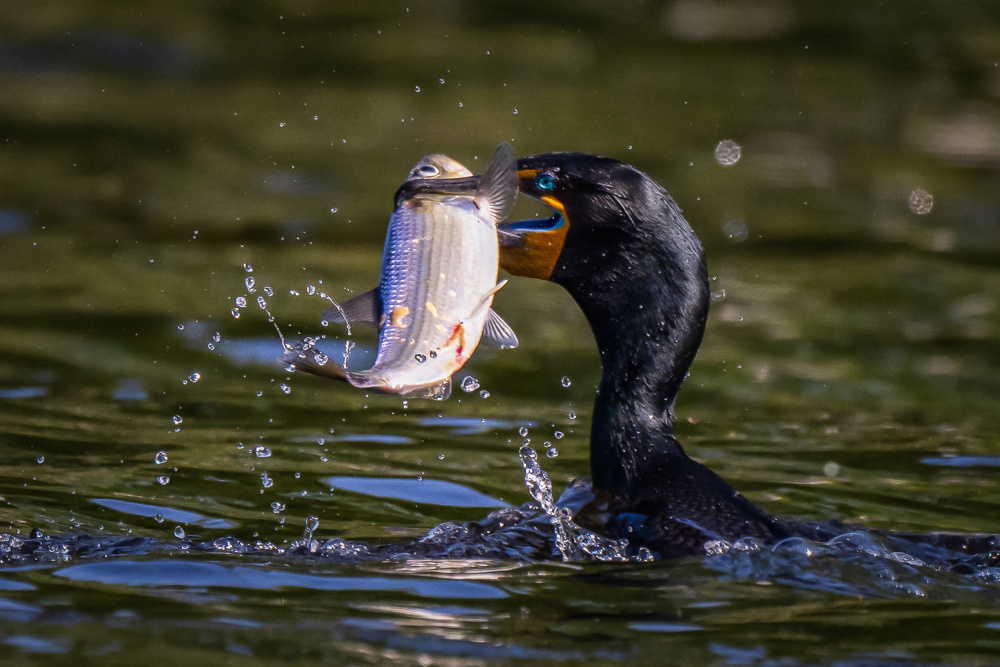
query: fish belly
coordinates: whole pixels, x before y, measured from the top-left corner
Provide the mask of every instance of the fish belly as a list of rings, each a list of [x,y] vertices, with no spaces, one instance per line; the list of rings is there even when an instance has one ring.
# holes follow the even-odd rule
[[[437,201],[418,200],[400,207],[391,218],[383,257],[380,287],[383,310],[378,351],[374,367],[363,373],[365,379],[355,384],[402,392],[412,388],[440,383],[457,371],[471,355],[480,339],[497,278],[498,250],[496,227],[491,220],[484,219],[469,198],[445,198]]]

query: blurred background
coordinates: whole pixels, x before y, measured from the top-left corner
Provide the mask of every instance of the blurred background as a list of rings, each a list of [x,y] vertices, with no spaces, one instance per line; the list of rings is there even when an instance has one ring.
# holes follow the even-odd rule
[[[319,326],[320,291],[339,301],[374,286],[393,193],[422,155],[443,151],[477,171],[500,141],[510,141],[519,156],[558,150],[597,153],[633,164],[669,189],[706,247],[714,300],[704,345],[678,401],[679,436],[689,452],[774,513],[896,530],[1000,531],[1000,437],[995,418],[1000,384],[1000,10],[998,3],[717,1],[340,3],[308,0],[203,3],[130,1],[0,5],[0,530],[12,540],[38,527],[51,534],[150,538],[139,556],[156,557],[155,575],[69,574],[48,560],[27,571],[0,568],[0,641],[18,652],[219,660],[246,654],[306,662],[338,655],[364,663],[395,659],[644,661],[670,652],[706,664],[798,664],[838,658],[970,663],[1000,651],[995,585],[984,594],[964,580],[927,583],[907,630],[884,634],[912,600],[890,586],[881,604],[852,602],[867,585],[841,573],[811,592],[758,571],[719,574],[713,562],[666,565],[629,576],[549,566],[479,571],[470,563],[422,573],[430,582],[489,579],[501,599],[460,607],[449,588],[414,589],[399,569],[282,563],[319,577],[335,569],[346,594],[303,581],[279,602],[263,583],[234,583],[214,569],[196,584],[165,564],[186,544],[228,535],[286,546],[313,515],[322,535],[379,543],[418,538],[439,522],[482,519],[487,505],[528,501],[517,451],[525,427],[557,489],[588,470],[588,424],[600,363],[584,320],[560,287],[516,278],[498,295],[495,306],[522,339],[515,351],[480,350],[464,370],[479,386],[442,404],[376,396],[284,371],[271,361],[282,349],[269,314],[287,337],[345,334]],[[457,484],[407,496],[385,479]],[[624,577],[630,596],[609,589],[605,577]],[[375,341],[369,330],[353,337],[362,353]],[[534,216],[542,207],[523,201],[515,215]],[[316,644],[292,646],[279,637],[311,637]]]

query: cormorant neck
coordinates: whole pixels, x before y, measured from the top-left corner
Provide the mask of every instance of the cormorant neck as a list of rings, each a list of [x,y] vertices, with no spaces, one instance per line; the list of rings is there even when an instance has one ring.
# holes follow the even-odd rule
[[[552,278],[566,287],[583,310],[594,333],[602,361],[602,380],[595,404],[591,437],[591,465],[594,486],[622,497],[643,498],[670,481],[664,477],[689,461],[673,435],[673,402],[702,339],[710,301],[707,275],[701,245],[670,195],[649,179],[642,196],[617,201],[609,214],[627,219],[615,227],[592,227],[581,231],[591,237],[577,246],[589,249],[584,253],[577,252],[572,263],[559,265]]]

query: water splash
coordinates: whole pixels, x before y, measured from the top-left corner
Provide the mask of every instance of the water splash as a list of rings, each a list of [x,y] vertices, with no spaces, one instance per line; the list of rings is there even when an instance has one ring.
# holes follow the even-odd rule
[[[524,470],[525,484],[530,494],[540,506],[554,531],[554,543],[560,558],[563,562],[593,560],[608,562],[643,562],[653,560],[653,555],[644,546],[631,551],[626,539],[614,540],[600,536],[574,523],[572,510],[568,507],[560,505],[553,501],[551,480],[538,462],[538,456],[534,449],[527,445],[522,445],[518,453]]]

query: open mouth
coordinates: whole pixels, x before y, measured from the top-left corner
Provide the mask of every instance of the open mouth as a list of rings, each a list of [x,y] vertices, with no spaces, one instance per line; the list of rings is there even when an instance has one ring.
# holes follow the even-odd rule
[[[521,245],[526,234],[535,233],[550,233],[555,232],[566,223],[562,213],[557,213],[549,218],[537,218],[505,222],[498,225],[497,229],[501,247],[508,247]]]
[[[512,275],[531,277],[548,280],[552,273],[561,254],[570,224],[561,202],[551,195],[535,197],[556,212],[551,217],[520,220],[502,223],[497,227],[500,250],[500,267]]]

